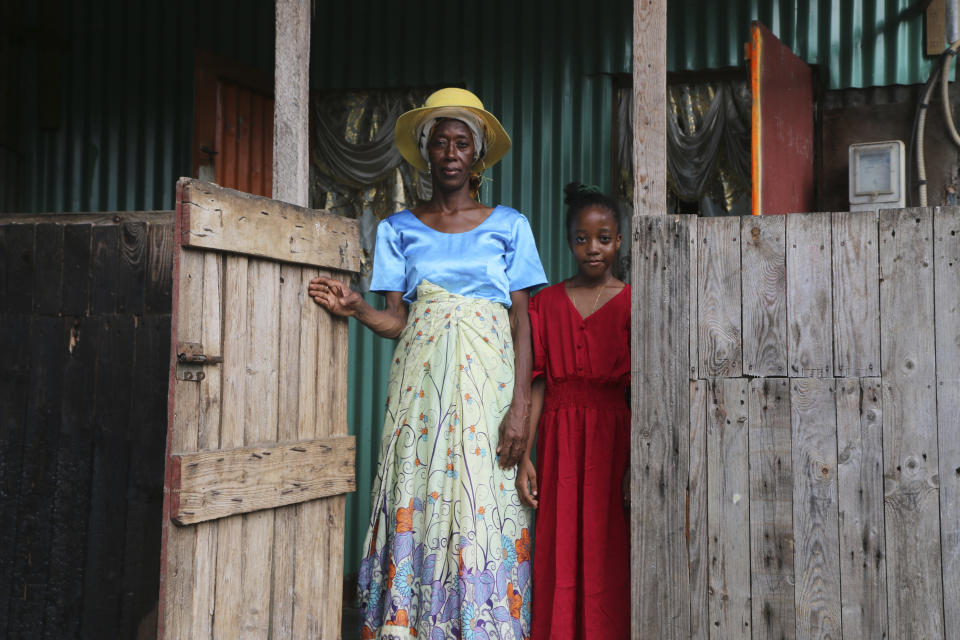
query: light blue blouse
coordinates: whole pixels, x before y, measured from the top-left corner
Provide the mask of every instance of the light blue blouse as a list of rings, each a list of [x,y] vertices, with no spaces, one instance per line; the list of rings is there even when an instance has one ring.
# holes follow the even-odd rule
[[[422,222],[409,210],[398,212],[379,222],[370,289],[375,292],[402,291],[404,300],[411,304],[416,298],[416,287],[425,279],[455,294],[499,302],[510,308],[510,292],[540,286],[547,282],[529,223],[523,215],[509,207],[497,205],[484,221],[472,230],[459,233],[445,233],[433,229]]]

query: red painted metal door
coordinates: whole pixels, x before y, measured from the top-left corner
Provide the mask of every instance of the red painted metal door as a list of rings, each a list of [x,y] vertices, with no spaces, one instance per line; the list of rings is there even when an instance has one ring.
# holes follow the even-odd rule
[[[751,24],[751,39],[747,47],[753,105],[752,112],[751,150],[752,170],[752,213],[756,215],[814,211],[814,127],[812,70],[759,21]]]

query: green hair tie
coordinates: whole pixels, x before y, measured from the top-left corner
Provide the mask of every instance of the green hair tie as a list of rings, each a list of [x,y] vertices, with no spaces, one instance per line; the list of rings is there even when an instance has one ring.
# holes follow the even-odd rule
[[[578,193],[602,194],[601,190],[598,186],[592,185],[586,185],[580,184],[577,189]]]

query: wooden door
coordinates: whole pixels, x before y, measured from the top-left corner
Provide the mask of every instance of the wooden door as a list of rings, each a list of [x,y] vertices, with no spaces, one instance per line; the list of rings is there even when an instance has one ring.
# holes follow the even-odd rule
[[[183,178],[177,188],[172,333],[159,621],[159,637],[172,639],[235,638],[339,638],[341,603],[345,492],[354,490],[354,438],[347,436],[346,405],[347,323],[324,312],[305,295],[308,281],[320,273],[344,279],[360,268],[359,228],[355,221]]]
[[[751,24],[751,40],[747,47],[750,67],[750,82],[752,97],[751,157],[752,165],[752,213],[756,215],[814,211],[814,126],[812,70],[759,21]]]

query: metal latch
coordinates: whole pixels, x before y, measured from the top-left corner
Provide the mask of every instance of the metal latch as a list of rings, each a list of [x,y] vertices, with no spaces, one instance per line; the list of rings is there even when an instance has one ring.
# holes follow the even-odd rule
[[[203,365],[216,364],[224,362],[222,356],[209,356],[203,353],[203,348],[201,344],[189,342],[179,342],[177,346],[177,365],[176,376],[177,380],[194,381],[201,381],[206,376],[202,370]]]

